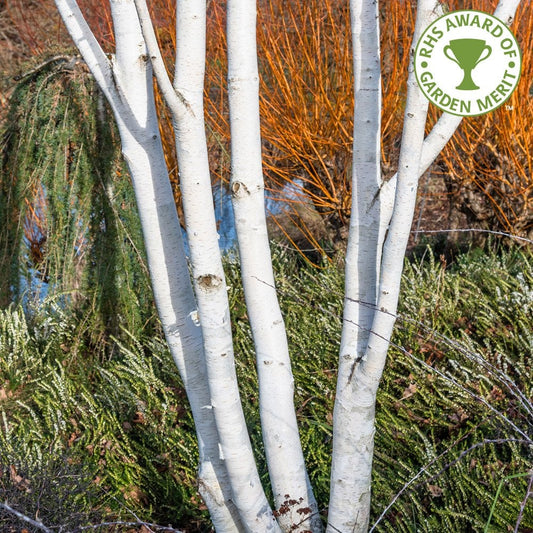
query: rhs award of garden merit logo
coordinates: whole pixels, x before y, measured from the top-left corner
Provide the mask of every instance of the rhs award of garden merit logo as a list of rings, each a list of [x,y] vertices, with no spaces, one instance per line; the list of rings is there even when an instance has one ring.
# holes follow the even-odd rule
[[[430,101],[443,110],[452,114],[464,116],[473,116],[487,113],[497,108],[507,101],[518,84],[521,67],[521,53],[515,37],[503,22],[489,14],[471,10],[450,12],[434,21],[424,32],[419,40],[415,51],[414,62],[416,77],[421,90]]]

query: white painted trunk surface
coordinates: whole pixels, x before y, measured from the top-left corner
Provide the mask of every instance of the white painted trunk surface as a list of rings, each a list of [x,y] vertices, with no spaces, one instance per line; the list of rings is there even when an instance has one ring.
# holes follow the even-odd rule
[[[231,136],[231,191],[245,299],[256,351],[262,431],[270,478],[280,525],[284,531],[321,531],[322,527],[316,503],[307,474],[299,436],[293,399],[294,386],[285,327],[276,291],[266,223],[259,114],[259,82],[256,47],[256,0],[227,0],[228,83]]]

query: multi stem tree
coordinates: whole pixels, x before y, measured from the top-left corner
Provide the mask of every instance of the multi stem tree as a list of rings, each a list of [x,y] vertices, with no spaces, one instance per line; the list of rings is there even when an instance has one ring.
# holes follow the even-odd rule
[[[228,298],[214,214],[203,107],[206,37],[206,0],[177,0],[175,71],[172,82],[167,75],[145,0],[109,0],[116,42],[114,54],[104,54],[75,0],[54,0],[72,38],[113,110],[136,196],[155,301],[170,351],[181,375],[195,421],[199,450],[198,486],[217,532],[323,531],[323,524],[305,466],[293,400],[294,388],[286,332],[277,297],[266,225],[259,117],[259,78],[256,47],[256,0],[227,0],[228,87],[231,135],[231,191],[246,304],[256,352],[262,432],[274,501],[272,510],[260,480],[241,405],[235,369]],[[330,500],[327,521],[327,532],[363,532],[368,530],[376,396],[395,321],[403,262],[414,211],[418,181],[460,124],[460,117],[444,114],[424,139],[428,103],[419,91],[412,68],[408,72],[406,105],[398,174],[386,182],[380,170],[381,90],[379,35],[379,5],[377,0],[350,0],[355,90],[352,206],[346,259],[344,313],[333,424],[333,447]],[[154,74],[173,118],[186,232],[190,251],[189,267],[163,152],[153,92]],[[439,0],[419,0],[411,53],[423,28],[442,13]],[[510,25],[520,0],[501,0],[494,15]]]

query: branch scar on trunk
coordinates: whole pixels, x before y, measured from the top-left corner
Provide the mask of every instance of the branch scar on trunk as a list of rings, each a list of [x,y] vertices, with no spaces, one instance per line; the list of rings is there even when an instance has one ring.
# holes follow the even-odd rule
[[[219,277],[213,274],[207,274],[198,277],[196,281],[198,282],[199,287],[207,291],[212,290],[218,288],[222,284],[223,280]]]

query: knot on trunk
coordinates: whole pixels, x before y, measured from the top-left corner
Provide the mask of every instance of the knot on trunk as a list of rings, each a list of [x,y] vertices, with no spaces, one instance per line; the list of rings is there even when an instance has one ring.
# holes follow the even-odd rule
[[[219,288],[223,281],[223,279],[213,274],[209,274],[200,276],[196,280],[200,288],[207,291]]]
[[[250,193],[248,189],[244,183],[240,182],[235,182],[231,184],[231,192],[233,197],[236,198],[241,198],[245,196],[250,194]]]

